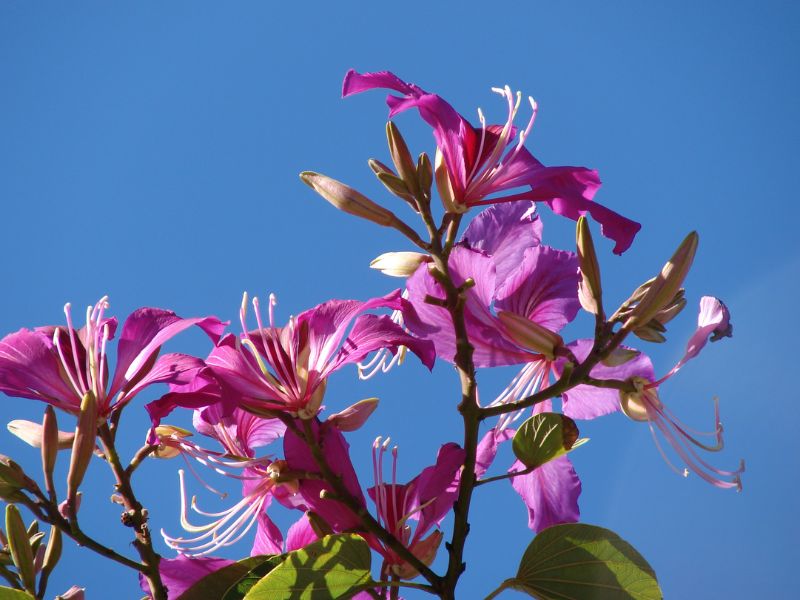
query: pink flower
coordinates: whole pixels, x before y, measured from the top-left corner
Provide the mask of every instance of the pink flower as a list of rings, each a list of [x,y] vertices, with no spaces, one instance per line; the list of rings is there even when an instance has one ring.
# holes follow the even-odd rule
[[[162,535],[169,546],[187,556],[204,556],[240,541],[257,522],[258,526],[252,555],[282,553],[283,539],[280,531],[267,515],[266,511],[274,496],[285,496],[292,492],[274,481],[284,463],[267,457],[256,458],[254,448],[267,445],[284,435],[285,427],[278,419],[263,419],[239,409],[234,410],[233,414],[224,416],[220,403],[195,412],[193,420],[195,429],[202,434],[217,440],[223,448],[222,452],[210,450],[188,440],[186,434],[163,427],[156,430],[170,433],[159,437],[159,455],[170,457],[176,451],[187,460],[187,466],[210,491],[225,496],[204,483],[187,459],[193,459],[218,473],[242,481],[242,498],[231,507],[218,513],[208,513],[198,508],[193,497],[191,503],[191,509],[202,516],[212,518],[207,524],[195,525],[188,521],[188,506],[183,470],[179,471],[181,494],[181,523],[184,530],[198,535],[188,538],[171,536],[162,531]]]
[[[201,329],[216,343],[225,325],[215,317],[183,319],[170,311],[154,308],[138,308],[125,321],[118,344],[115,372],[109,386],[108,344],[114,337],[118,320],[104,316],[109,304],[104,296],[94,307],[87,307],[85,327],[76,330],[73,326],[69,303],[65,307],[67,325],[41,327],[33,330],[23,329],[0,340],[0,390],[12,396],[38,399],[74,414],[78,414],[83,396],[90,392],[96,397],[99,415],[105,417],[112,411],[128,403],[144,388],[155,383],[179,384],[190,381],[204,365],[200,359],[177,353],[158,356],[161,346],[173,336],[194,325]]]
[[[665,461],[674,471],[686,477],[691,471],[716,487],[741,489],[741,474],[744,470],[744,462],[736,470],[721,470],[708,463],[698,451],[717,452],[723,449],[722,427],[719,415],[718,402],[714,398],[715,423],[712,431],[702,432],[691,429],[675,416],[660,398],[658,391],[659,386],[699,353],[709,340],[714,341],[731,335],[732,329],[728,308],[717,298],[706,296],[701,299],[697,328],[687,344],[685,354],[667,374],[657,380],[650,359],[641,353],[631,360],[617,367],[598,365],[592,371],[592,377],[628,380],[633,387],[633,391],[626,392],[583,385],[577,386],[564,394],[564,413],[574,418],[592,418],[620,410],[633,420],[647,423],[657,447]],[[581,340],[570,346],[578,360],[583,360],[588,354],[591,347],[591,340]],[[664,451],[659,437],[663,438],[686,466],[682,469],[677,468]]]
[[[479,109],[480,128],[476,129],[448,103],[438,95],[429,93],[417,86],[403,81],[388,71],[361,74],[351,69],[344,77],[343,97],[377,88],[391,89],[401,95],[387,97],[391,117],[411,108],[417,108],[422,118],[432,127],[437,146],[437,186],[447,209],[452,212],[465,212],[469,207],[518,200],[545,202],[555,213],[574,220],[588,212],[601,225],[603,234],[616,242],[614,253],[621,254],[630,246],[641,225],[591,201],[600,184],[597,172],[581,167],[545,167],[523,146],[533,125],[537,109],[535,101],[529,97],[532,111],[530,119],[524,130],[520,131],[512,124],[521,103],[521,94],[513,95],[509,87],[492,89],[506,100],[508,115],[504,125],[488,125]],[[521,192],[514,192],[519,188],[529,188]]]
[[[223,388],[223,393],[235,397],[238,405],[255,412],[267,410],[283,411],[308,419],[315,416],[320,408],[328,376],[345,365],[361,361],[371,352],[387,348],[393,353],[403,345],[418,355],[425,365],[431,368],[435,357],[432,343],[412,337],[386,315],[364,314],[369,310],[380,308],[408,311],[413,309],[396,291],[384,297],[361,302],[354,300],[331,300],[290,319],[285,327],[275,327],[273,311],[275,297],[270,298],[268,327],[262,323],[257,298],[253,300],[258,329],[250,331],[246,325],[246,296],[240,314],[243,332],[240,340],[228,334],[206,360]]]

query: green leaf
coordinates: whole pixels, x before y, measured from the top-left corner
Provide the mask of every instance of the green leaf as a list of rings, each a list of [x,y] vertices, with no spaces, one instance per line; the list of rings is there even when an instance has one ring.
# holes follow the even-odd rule
[[[239,561],[207,575],[202,578],[180,596],[177,600],[207,600],[211,598],[223,598],[228,591],[253,570],[266,563],[275,560],[276,565],[284,556],[256,556]]]
[[[510,587],[526,593],[539,600],[564,600],[570,598],[601,598],[605,600],[659,600],[663,598],[654,571],[643,557],[629,544],[612,531],[597,526],[582,524],[562,524],[546,529],[536,536],[524,553],[516,577],[506,581],[502,587]]]
[[[349,598],[357,592],[374,585],[370,575],[371,555],[369,547],[364,539],[354,534],[340,534],[326,536],[304,548],[288,554],[283,562],[274,569],[247,593],[244,600],[332,600]]]
[[[276,555],[258,565],[249,571],[246,576],[242,578],[229,588],[221,600],[242,600],[252,587],[285,559],[287,555]]]
[[[515,455],[525,466],[533,469],[570,451],[585,443],[589,439],[578,439],[579,432],[575,422],[567,416],[556,413],[545,412],[534,415],[523,423],[514,436],[512,446]]]
[[[12,588],[0,586],[0,600],[33,600],[34,597],[28,593],[24,591],[18,590]]]

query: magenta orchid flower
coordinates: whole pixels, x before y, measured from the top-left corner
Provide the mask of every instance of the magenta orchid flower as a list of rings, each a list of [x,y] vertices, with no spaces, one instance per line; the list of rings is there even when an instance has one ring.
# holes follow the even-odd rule
[[[392,447],[391,483],[383,481],[384,461],[390,442],[389,438],[383,440],[379,436],[373,444],[373,469],[375,485],[367,491],[376,506],[376,519],[419,559],[428,566],[433,560],[444,535],[437,529],[426,537],[431,528],[438,526],[451,509],[458,495],[459,474],[465,458],[465,451],[455,443],[447,443],[440,448],[435,464],[426,468],[407,484],[397,484],[397,446]],[[394,575],[404,579],[412,579],[418,575],[417,571],[389,548],[378,543],[376,550],[384,556],[383,574]],[[412,529],[410,522],[417,521]]]
[[[174,353],[158,356],[161,346],[173,336],[194,325],[200,328],[216,343],[225,325],[215,317],[183,319],[170,311],[154,308],[141,308],[131,313],[123,325],[117,349],[115,372],[109,384],[108,344],[114,337],[118,320],[104,316],[109,304],[104,296],[94,307],[87,307],[85,327],[74,329],[69,303],[65,307],[67,326],[48,326],[31,330],[23,329],[0,340],[0,390],[9,395],[41,400],[70,413],[79,414],[82,398],[89,392],[96,398],[98,414],[102,417],[130,402],[143,388],[155,383],[188,383],[203,366],[203,362],[190,356]]]
[[[359,362],[374,350],[387,349],[393,353],[401,346],[408,347],[431,369],[435,358],[433,344],[412,337],[386,315],[364,314],[370,310],[380,308],[408,311],[414,310],[398,291],[364,302],[353,300],[331,300],[290,319],[286,327],[276,327],[274,323],[274,295],[269,300],[269,327],[262,324],[257,297],[253,302],[259,329],[250,332],[246,325],[246,295],[240,314],[243,332],[240,340],[228,334],[206,360],[224,389],[237,398],[238,405],[250,411],[282,411],[306,419],[314,417],[320,409],[328,376],[345,365]]]
[[[181,493],[181,525],[188,532],[198,534],[192,538],[174,537],[161,531],[168,546],[188,556],[203,556],[239,542],[257,522],[256,541],[252,550],[252,555],[277,554],[282,551],[283,539],[280,531],[267,515],[266,511],[274,497],[286,496],[292,491],[275,480],[285,463],[266,457],[256,458],[254,449],[269,444],[284,435],[285,427],[278,419],[263,419],[238,408],[230,415],[225,415],[219,403],[194,412],[194,427],[199,433],[217,440],[223,448],[223,452],[210,450],[188,440],[186,434],[169,427],[157,428],[161,431],[159,453],[164,453],[170,449],[183,455],[189,468],[208,489],[224,496],[206,484],[195,471],[188,459],[193,459],[223,475],[242,481],[242,499],[229,508],[217,513],[210,513],[200,510],[192,498],[191,509],[204,517],[211,517],[211,522],[198,526],[190,523],[188,518],[184,472],[179,470]]]
[[[615,241],[614,253],[621,254],[630,246],[641,225],[591,201],[601,183],[596,172],[582,167],[545,167],[524,146],[533,126],[537,110],[535,100],[528,98],[533,112],[525,129],[518,131],[513,122],[521,102],[521,93],[513,94],[508,86],[492,89],[505,99],[508,109],[508,117],[503,125],[487,125],[482,112],[478,111],[481,126],[477,130],[448,103],[438,95],[429,93],[414,84],[407,83],[388,71],[361,74],[351,69],[343,80],[343,97],[377,88],[392,90],[400,94],[387,96],[390,118],[408,109],[417,108],[422,118],[432,127],[437,146],[437,187],[447,208],[452,212],[465,212],[469,207],[518,200],[545,202],[555,213],[574,220],[588,212],[601,226],[603,235]],[[530,188],[526,191],[515,192],[518,188]]]
[[[735,470],[721,470],[708,463],[696,449],[715,452],[723,449],[723,431],[719,415],[718,401],[714,398],[715,423],[713,431],[704,432],[696,431],[683,424],[661,400],[658,391],[659,386],[699,353],[709,340],[714,341],[731,335],[732,329],[728,308],[717,298],[706,296],[701,299],[697,328],[687,344],[685,354],[667,374],[657,380],[650,358],[641,353],[631,360],[615,368],[598,364],[592,371],[592,377],[625,380],[631,383],[635,390],[626,392],[583,385],[577,386],[563,395],[564,413],[574,418],[587,419],[620,410],[630,418],[648,424],[658,451],[672,470],[686,477],[691,471],[716,487],[741,489],[741,475],[744,471],[744,462]],[[591,349],[592,340],[580,340],[570,346],[576,358],[583,361]],[[665,440],[685,465],[683,469],[676,468],[662,447],[658,433]],[[712,438],[711,443],[704,442],[702,438]]]
[[[367,490],[376,507],[376,519],[421,560],[428,565],[433,559],[443,536],[437,530],[426,536],[429,531],[440,523],[451,509],[458,493],[458,480],[465,453],[457,444],[449,443],[441,447],[434,465],[426,468],[416,477],[406,484],[397,483],[397,447],[392,449],[391,481],[386,483],[383,478],[384,459],[391,440],[378,438],[373,445],[373,474],[375,485]],[[332,491],[329,484],[319,479],[300,479],[299,492],[308,508],[313,511],[336,532],[359,531],[361,526],[358,516],[340,502],[325,496]],[[327,461],[336,475],[362,507],[366,508],[366,503],[348,452],[349,447],[341,432],[329,423],[319,423],[314,419],[312,426]],[[307,443],[289,429],[284,438],[284,448],[287,464],[293,471],[319,473],[318,469]],[[410,578],[416,577],[417,572],[377,539],[365,533],[365,537],[372,547],[384,557],[384,574]]]

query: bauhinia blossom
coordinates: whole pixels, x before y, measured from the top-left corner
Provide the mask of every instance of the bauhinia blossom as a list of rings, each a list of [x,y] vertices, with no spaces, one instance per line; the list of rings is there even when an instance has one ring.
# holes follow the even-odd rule
[[[242,481],[242,499],[229,508],[218,513],[208,513],[198,508],[193,497],[191,503],[192,510],[212,520],[204,525],[195,525],[189,522],[187,497],[183,471],[179,471],[181,494],[181,525],[187,531],[196,535],[190,538],[174,537],[161,531],[166,543],[183,554],[191,556],[204,556],[237,542],[245,536],[254,524],[259,523],[252,555],[281,553],[283,540],[280,531],[265,513],[276,493],[287,495],[288,489],[277,490],[283,486],[276,481],[284,463],[267,457],[256,458],[254,448],[268,445],[283,434],[285,427],[278,419],[264,419],[238,409],[228,416],[224,415],[221,406],[217,404],[195,412],[193,421],[196,430],[202,434],[217,440],[223,448],[222,452],[209,450],[188,440],[185,434],[177,431],[171,432],[165,427],[157,429],[171,434],[161,436],[159,453],[170,448],[209,467],[218,473]],[[186,463],[192,471],[191,462]]]
[[[47,326],[31,330],[23,329],[0,340],[0,390],[9,395],[41,400],[70,413],[79,414],[82,397],[89,393],[96,399],[98,416],[105,418],[112,411],[125,405],[147,386],[156,383],[178,383],[191,380],[204,363],[188,355],[173,353],[158,357],[161,346],[173,336],[194,325],[201,329],[216,343],[225,325],[215,317],[183,319],[170,311],[154,308],[140,308],[133,312],[124,322],[118,344],[114,377],[109,381],[108,343],[114,338],[118,320],[106,317],[108,302],[104,296],[94,307],[87,307],[85,326],[77,330],[73,325],[70,304],[65,305],[66,326]]]
[[[231,335],[226,336],[206,360],[226,392],[235,397],[237,405],[254,412],[282,411],[308,420],[319,412],[328,376],[345,365],[359,362],[374,350],[387,349],[394,353],[402,345],[417,354],[425,365],[431,368],[435,357],[432,343],[412,337],[386,315],[365,314],[369,310],[381,308],[405,311],[413,310],[398,291],[363,302],[354,300],[331,300],[291,318],[285,327],[277,327],[274,322],[274,296],[269,299],[269,326],[262,322],[257,298],[253,300],[258,329],[249,331],[246,324],[246,296],[240,314],[243,332],[238,339]]]
[[[480,127],[476,129],[448,103],[438,95],[429,93],[387,71],[362,74],[350,69],[343,80],[343,97],[377,88],[390,89],[401,96],[389,95],[390,118],[410,108],[417,108],[422,118],[432,127],[437,146],[437,187],[447,209],[452,212],[465,212],[469,207],[518,200],[545,202],[555,213],[575,220],[587,212],[601,225],[603,234],[616,242],[614,252],[620,254],[630,246],[640,225],[591,200],[601,184],[597,172],[583,167],[545,167],[524,146],[533,126],[537,110],[536,102],[529,98],[532,110],[530,120],[524,129],[518,130],[513,123],[521,102],[521,93],[513,94],[509,87],[492,89],[506,101],[509,115],[503,125],[487,125],[482,111],[478,111]]]
[[[625,391],[581,385],[564,393],[564,413],[574,418],[588,419],[619,410],[635,421],[646,422],[651,430],[655,444],[667,464],[678,473],[686,476],[691,472],[717,487],[741,489],[741,474],[744,470],[743,461],[736,470],[721,470],[708,463],[698,451],[717,452],[723,449],[722,427],[719,416],[718,401],[714,400],[715,423],[712,431],[704,432],[696,431],[683,424],[662,401],[658,392],[659,386],[699,353],[709,340],[714,341],[731,335],[732,329],[728,308],[717,298],[706,296],[701,299],[697,328],[687,344],[684,356],[666,375],[657,379],[650,359],[642,353],[622,365],[610,367],[598,364],[592,371],[592,376],[601,379],[627,380],[632,390]],[[587,356],[592,345],[591,340],[580,340],[569,346],[576,358],[581,361]],[[675,467],[662,446],[659,437],[664,439],[685,465],[683,469]]]

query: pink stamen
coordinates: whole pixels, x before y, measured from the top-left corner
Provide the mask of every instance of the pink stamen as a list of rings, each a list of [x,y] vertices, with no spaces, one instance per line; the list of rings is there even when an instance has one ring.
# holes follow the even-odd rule
[[[87,385],[83,378],[81,366],[78,359],[77,352],[77,342],[71,316],[71,303],[65,303],[64,310],[66,317],[67,325],[70,341],[75,372],[76,377],[80,385],[81,395],[85,394],[87,390]]]

